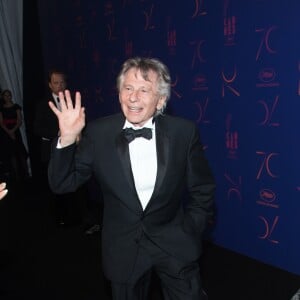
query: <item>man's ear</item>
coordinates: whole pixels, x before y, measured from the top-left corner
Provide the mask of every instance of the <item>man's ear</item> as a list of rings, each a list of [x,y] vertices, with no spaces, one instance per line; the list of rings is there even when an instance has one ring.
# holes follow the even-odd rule
[[[165,96],[160,96],[160,97],[156,106],[157,110],[160,110],[163,106],[165,104],[166,100],[167,97]]]

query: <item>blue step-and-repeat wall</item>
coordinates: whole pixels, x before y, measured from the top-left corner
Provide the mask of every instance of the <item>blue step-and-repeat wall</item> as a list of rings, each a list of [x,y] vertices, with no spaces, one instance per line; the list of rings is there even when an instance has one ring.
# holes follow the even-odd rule
[[[115,86],[115,80],[121,65],[125,59],[134,56],[146,56],[157,57],[167,64],[172,76],[172,95],[168,109],[169,113],[189,118],[198,124],[206,152],[217,182],[216,207],[217,211],[215,223],[208,237],[216,244],[296,274],[300,274],[300,117],[300,17],[300,2],[296,0],[287,1],[277,0],[187,0],[183,1],[165,0],[81,0],[47,1],[39,0],[39,8],[45,70],[55,67],[64,69],[68,75],[69,86],[72,91],[79,90],[83,96],[83,104],[86,108],[88,120],[120,111]]]

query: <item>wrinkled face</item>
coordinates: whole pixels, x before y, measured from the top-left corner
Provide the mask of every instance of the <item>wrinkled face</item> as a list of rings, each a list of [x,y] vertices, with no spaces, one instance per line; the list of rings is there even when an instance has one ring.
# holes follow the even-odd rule
[[[49,83],[49,87],[54,94],[59,95],[57,94],[61,91],[64,91],[66,88],[66,82],[64,77],[63,74],[61,74],[53,73],[51,76],[51,81]]]
[[[157,74],[150,70],[148,73],[148,80],[144,79],[140,71],[134,68],[127,70],[121,83],[119,94],[119,99],[123,113],[128,121],[136,126],[142,127],[155,113],[157,109],[161,109],[163,105],[166,100],[166,96],[159,96],[158,91]]]

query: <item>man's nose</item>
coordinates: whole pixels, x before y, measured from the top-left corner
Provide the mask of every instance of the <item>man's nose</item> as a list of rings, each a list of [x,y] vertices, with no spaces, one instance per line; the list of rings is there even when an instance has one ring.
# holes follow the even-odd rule
[[[134,91],[132,91],[130,95],[129,99],[131,102],[135,102],[138,101],[138,90]]]

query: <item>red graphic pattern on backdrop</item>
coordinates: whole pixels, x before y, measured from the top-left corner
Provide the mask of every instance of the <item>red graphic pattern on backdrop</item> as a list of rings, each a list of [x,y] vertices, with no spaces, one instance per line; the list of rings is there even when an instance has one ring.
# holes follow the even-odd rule
[[[300,2],[293,1],[284,7],[288,22],[282,16],[282,0],[241,1],[237,0],[210,1],[204,0],[171,1],[151,0],[92,0],[88,1],[68,0],[61,2],[54,0],[40,6],[42,32],[48,33],[43,36],[45,68],[60,67],[67,70],[70,84],[82,92],[88,118],[91,119],[119,111],[115,80],[122,63],[126,58],[137,55],[158,57],[168,65],[172,78],[172,93],[168,105],[170,113],[188,118],[198,123],[206,155],[213,169],[217,183],[216,205],[218,213],[214,229],[211,237],[215,243],[278,267],[300,274],[300,244],[297,235],[290,235],[300,228],[299,210],[300,170],[299,114],[300,110],[300,54],[297,39],[300,35],[300,20],[297,14],[300,9]]]

